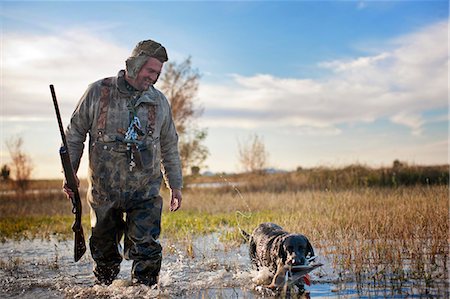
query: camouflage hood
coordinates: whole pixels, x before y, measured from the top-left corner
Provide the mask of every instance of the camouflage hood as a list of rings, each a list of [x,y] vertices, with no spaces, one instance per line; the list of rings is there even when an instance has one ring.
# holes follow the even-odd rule
[[[131,78],[135,78],[142,67],[150,57],[156,58],[162,63],[168,61],[167,51],[164,46],[157,42],[152,40],[146,40],[138,43],[132,52],[130,57],[126,61],[126,65],[127,75]]]

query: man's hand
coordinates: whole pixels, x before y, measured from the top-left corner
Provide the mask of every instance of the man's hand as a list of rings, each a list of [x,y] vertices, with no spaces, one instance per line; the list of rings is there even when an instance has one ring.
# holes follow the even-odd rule
[[[74,197],[74,193],[67,185],[66,179],[65,181],[64,179],[63,186],[63,190],[66,195],[68,199],[70,199]],[[80,183],[80,182],[77,176],[75,174],[75,179],[77,183],[77,187],[79,187]]]
[[[182,196],[181,190],[177,189],[171,189],[171,194],[170,211],[172,211],[173,212],[178,210],[181,206]]]

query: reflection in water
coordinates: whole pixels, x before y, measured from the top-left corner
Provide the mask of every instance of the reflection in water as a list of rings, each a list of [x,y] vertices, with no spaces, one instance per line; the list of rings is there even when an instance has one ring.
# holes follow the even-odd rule
[[[73,262],[72,252],[73,248],[72,241],[50,241],[30,240],[18,242],[8,241],[0,246],[0,297],[17,298],[109,298],[152,298],[156,297],[169,298],[266,298],[272,294],[255,292],[255,278],[261,274],[251,269],[247,246],[232,247],[219,242],[216,233],[208,236],[197,238],[193,243],[195,257],[185,251],[186,244],[181,243],[171,244],[166,240],[161,240],[165,249],[158,290],[142,286],[134,286],[130,284],[131,261],[124,260],[117,280],[110,286],[95,286],[92,271],[92,262],[89,252],[77,263]],[[336,297],[345,298],[358,297],[362,294],[373,297],[391,297],[393,290],[389,287],[384,289],[374,288],[361,291],[355,283],[345,281],[330,268],[331,262],[322,257],[318,249],[319,261],[325,265],[311,273],[312,285],[307,288],[312,297]],[[413,289],[393,291],[398,292],[405,292],[411,296],[423,294],[419,290],[415,295]]]

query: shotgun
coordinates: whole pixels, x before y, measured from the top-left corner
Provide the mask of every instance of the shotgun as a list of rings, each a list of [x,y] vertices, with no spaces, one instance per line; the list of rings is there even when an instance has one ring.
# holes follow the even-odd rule
[[[74,196],[70,198],[72,203],[72,212],[75,216],[75,220],[72,226],[72,229],[74,233],[74,259],[76,263],[86,252],[86,247],[83,229],[81,224],[82,208],[78,187],[73,168],[71,162],[66,139],[63,127],[55,91],[53,85],[50,85],[51,95],[52,93],[53,102],[57,118],[62,140],[62,145],[59,151],[63,168],[66,184],[73,192]]]

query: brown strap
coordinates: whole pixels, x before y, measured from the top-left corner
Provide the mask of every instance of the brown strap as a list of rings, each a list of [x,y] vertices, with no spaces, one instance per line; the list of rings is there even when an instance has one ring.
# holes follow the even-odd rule
[[[100,137],[104,133],[106,126],[106,122],[108,109],[109,105],[110,91],[112,85],[111,78],[106,78],[102,80],[101,87],[100,108],[98,117],[97,122],[97,127],[98,137]]]
[[[155,130],[156,122],[156,105],[150,105],[148,109],[148,126],[149,134],[153,134]]]

